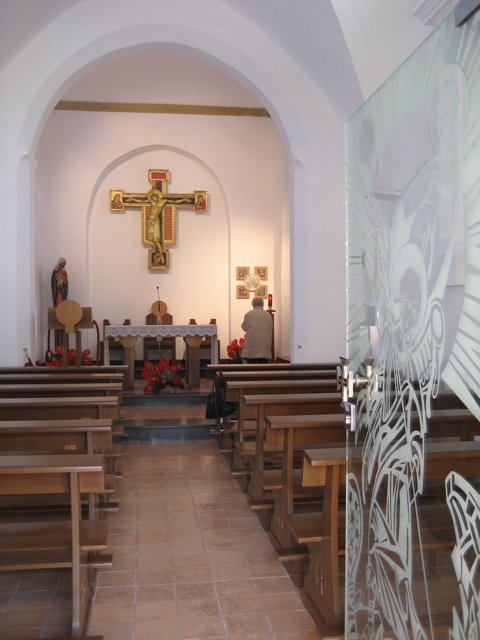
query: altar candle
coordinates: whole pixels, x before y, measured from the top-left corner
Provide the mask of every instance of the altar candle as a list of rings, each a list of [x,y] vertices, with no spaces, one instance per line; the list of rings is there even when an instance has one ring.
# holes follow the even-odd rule
[[[268,294],[268,307],[271,308],[272,308],[272,301],[273,297],[272,294]]]

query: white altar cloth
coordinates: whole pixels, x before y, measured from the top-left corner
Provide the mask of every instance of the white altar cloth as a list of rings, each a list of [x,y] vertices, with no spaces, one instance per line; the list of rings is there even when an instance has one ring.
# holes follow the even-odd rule
[[[166,337],[208,336],[212,338],[211,355],[211,364],[218,364],[218,342],[217,325],[210,324],[194,325],[189,324],[187,325],[107,325],[104,329],[104,364],[110,364],[108,342],[108,337],[124,337],[128,336],[139,337],[155,337],[159,336]]]

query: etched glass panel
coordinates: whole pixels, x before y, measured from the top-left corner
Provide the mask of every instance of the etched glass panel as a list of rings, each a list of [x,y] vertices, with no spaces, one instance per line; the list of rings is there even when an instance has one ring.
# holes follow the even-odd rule
[[[348,435],[348,511],[345,638],[479,638],[479,479],[480,473],[479,442],[480,332],[480,14],[459,29],[454,27],[453,14],[347,122],[347,203],[348,323],[347,350],[349,369],[356,372],[365,358],[374,358],[375,383],[356,392],[356,430]]]

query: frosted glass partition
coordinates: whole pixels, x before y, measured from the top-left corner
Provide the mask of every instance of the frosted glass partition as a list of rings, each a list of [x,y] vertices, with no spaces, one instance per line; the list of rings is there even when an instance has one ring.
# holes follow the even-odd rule
[[[348,435],[348,517],[346,575],[345,638],[479,638],[480,540],[479,443],[480,344],[480,14],[461,28],[454,28],[453,14],[347,122],[347,227],[348,369],[356,372],[367,357],[374,359],[374,376],[355,393],[356,429]]]

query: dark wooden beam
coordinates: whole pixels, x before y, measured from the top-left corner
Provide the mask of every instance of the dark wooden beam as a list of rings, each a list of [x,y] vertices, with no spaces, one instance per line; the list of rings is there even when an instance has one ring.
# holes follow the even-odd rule
[[[54,109],[61,110],[103,112],[120,112],[143,113],[159,113],[176,114],[229,116],[270,117],[268,111],[263,108],[235,107],[210,106],[206,105],[164,104],[132,103],[94,102],[81,101],[60,101]]]

